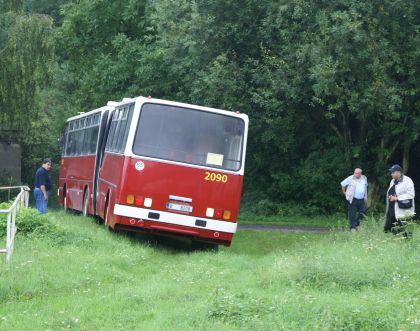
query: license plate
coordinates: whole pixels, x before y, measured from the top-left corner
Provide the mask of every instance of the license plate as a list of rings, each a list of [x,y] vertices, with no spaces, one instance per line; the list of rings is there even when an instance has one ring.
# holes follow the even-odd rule
[[[171,203],[167,203],[166,206],[167,210],[168,209],[179,211],[192,213],[192,206],[177,204]]]

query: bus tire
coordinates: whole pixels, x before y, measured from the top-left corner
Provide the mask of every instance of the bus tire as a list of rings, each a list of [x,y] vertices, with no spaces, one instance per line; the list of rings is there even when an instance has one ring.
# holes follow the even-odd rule
[[[83,200],[82,215],[85,217],[89,216],[88,215],[88,189],[85,189],[84,194]]]
[[[113,230],[109,224],[109,216],[108,199],[108,195],[105,203],[104,214],[104,223],[105,227],[108,231],[113,232]]]
[[[67,200],[66,187],[64,187],[63,194],[63,206],[64,212],[68,214],[70,211],[67,205]]]

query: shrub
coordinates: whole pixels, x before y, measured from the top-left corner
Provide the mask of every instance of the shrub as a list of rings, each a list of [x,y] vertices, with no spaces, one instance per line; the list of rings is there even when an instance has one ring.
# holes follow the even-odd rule
[[[392,228],[392,232],[399,237],[408,239],[412,237],[413,236],[413,232],[417,230],[417,228],[420,224],[420,220],[416,219],[413,215],[399,220],[399,221],[393,224],[396,225]]]
[[[0,237],[5,236],[6,234],[6,229],[7,225],[6,220],[6,215],[4,214],[0,214]],[[3,202],[1,203],[0,204],[0,209],[7,209],[10,207],[11,203],[7,202]]]
[[[263,199],[263,200],[258,201],[254,208],[254,212],[258,215],[262,215],[267,216],[276,215],[278,211],[278,205],[267,199]]]
[[[277,215],[282,216],[314,216],[322,214],[322,209],[314,205],[308,204],[295,203],[289,202],[288,204],[284,203],[278,204],[278,208]]]
[[[29,235],[35,231],[39,228],[44,227],[50,227],[54,226],[50,223],[45,215],[41,215],[36,209],[32,208],[22,208],[17,212],[16,219],[16,226],[19,234]],[[6,215],[3,213],[0,217],[0,236],[4,236],[6,233],[7,224],[6,221]],[[0,209],[6,209],[10,207],[11,203],[6,203],[4,202],[0,204]]]
[[[322,214],[322,209],[317,206],[309,204],[295,203],[290,202],[288,203],[276,203],[270,200],[266,199],[262,199],[255,203],[246,203],[247,207],[241,208],[241,214],[252,214],[260,216],[300,216],[313,216]]]
[[[48,221],[46,215],[41,215],[36,209],[32,208],[21,208],[18,213],[16,219],[16,225],[20,234],[28,235],[32,233],[38,229],[38,228],[48,226],[53,226]]]
[[[35,208],[21,208],[16,215],[16,220],[17,234],[32,238],[40,239],[43,241],[47,241],[54,246],[70,245],[81,246],[87,246],[92,245],[93,241],[91,237],[77,233],[72,232],[65,228],[59,223],[54,222],[49,218],[48,214],[40,214]],[[5,215],[0,215],[0,237],[5,236],[7,227]],[[7,209],[10,205],[10,203],[0,203],[0,209]]]

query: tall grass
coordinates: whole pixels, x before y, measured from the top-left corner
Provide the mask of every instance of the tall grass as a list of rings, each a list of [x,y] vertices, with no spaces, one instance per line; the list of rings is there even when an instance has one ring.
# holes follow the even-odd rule
[[[420,328],[419,276],[420,242],[419,232],[415,232],[411,240],[400,240],[395,236],[382,233],[381,224],[373,219],[367,220],[358,233],[291,234],[245,231],[236,234],[231,248],[221,248],[218,252],[192,251],[185,242],[157,241],[148,236],[126,237],[110,233],[92,220],[57,212],[49,214],[48,220],[52,225],[32,234],[18,236],[11,264],[0,263],[0,329],[9,330],[235,330],[412,330]]]

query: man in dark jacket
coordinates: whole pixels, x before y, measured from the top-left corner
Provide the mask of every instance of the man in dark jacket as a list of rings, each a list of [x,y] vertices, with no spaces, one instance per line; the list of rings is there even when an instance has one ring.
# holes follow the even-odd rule
[[[51,178],[49,172],[51,168],[51,159],[47,158],[43,160],[42,166],[38,168],[35,175],[34,186],[35,186],[34,191],[34,195],[36,203],[36,207],[40,214],[44,214],[47,212],[47,208],[49,195],[51,188]]]

